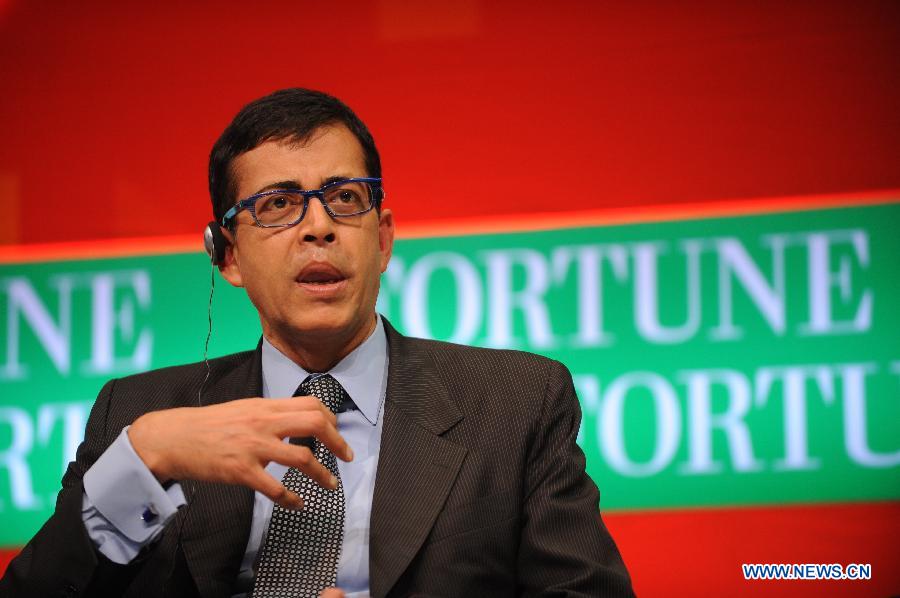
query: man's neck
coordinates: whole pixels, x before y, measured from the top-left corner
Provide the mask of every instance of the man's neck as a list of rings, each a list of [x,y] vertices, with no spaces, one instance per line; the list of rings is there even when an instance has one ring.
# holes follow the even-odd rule
[[[284,355],[310,373],[327,372],[359,346],[372,334],[377,322],[377,316],[373,313],[372,318],[368,321],[368,325],[361,326],[351,334],[322,335],[318,334],[280,334],[275,331],[264,331],[267,340]]]

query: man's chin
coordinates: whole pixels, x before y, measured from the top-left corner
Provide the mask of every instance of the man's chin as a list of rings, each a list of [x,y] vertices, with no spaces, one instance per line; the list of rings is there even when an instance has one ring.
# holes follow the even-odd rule
[[[371,325],[371,320],[367,317],[361,318],[356,314],[350,314],[336,306],[324,305],[305,310],[302,317],[289,318],[278,327],[287,337],[303,341],[307,340],[311,337],[324,339],[345,337],[349,339],[358,336],[361,328]]]

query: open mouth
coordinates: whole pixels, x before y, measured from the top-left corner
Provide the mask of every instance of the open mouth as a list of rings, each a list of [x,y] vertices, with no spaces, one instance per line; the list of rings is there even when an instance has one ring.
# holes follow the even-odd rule
[[[338,277],[311,276],[307,277],[302,277],[297,281],[303,284],[320,285],[324,285],[337,283],[345,279]]]
[[[336,286],[345,281],[346,277],[336,268],[330,264],[320,263],[307,265],[301,272],[295,281],[308,288],[317,288],[324,289]]]

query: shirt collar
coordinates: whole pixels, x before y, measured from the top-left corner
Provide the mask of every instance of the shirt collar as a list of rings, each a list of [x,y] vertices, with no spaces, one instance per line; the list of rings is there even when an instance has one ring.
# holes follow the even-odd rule
[[[388,357],[386,335],[381,317],[376,314],[376,325],[369,337],[328,372],[340,383],[364,417],[374,426],[377,422],[385,390]],[[262,346],[262,363],[263,393],[265,397],[290,397],[309,373],[278,350],[264,336]]]

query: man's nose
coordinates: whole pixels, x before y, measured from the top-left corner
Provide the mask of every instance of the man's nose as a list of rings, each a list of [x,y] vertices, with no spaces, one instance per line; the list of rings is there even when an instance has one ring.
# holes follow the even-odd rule
[[[334,220],[327,212],[320,197],[311,197],[309,202],[305,216],[298,226],[300,227],[303,241],[310,242],[324,241],[329,243],[335,241]]]

